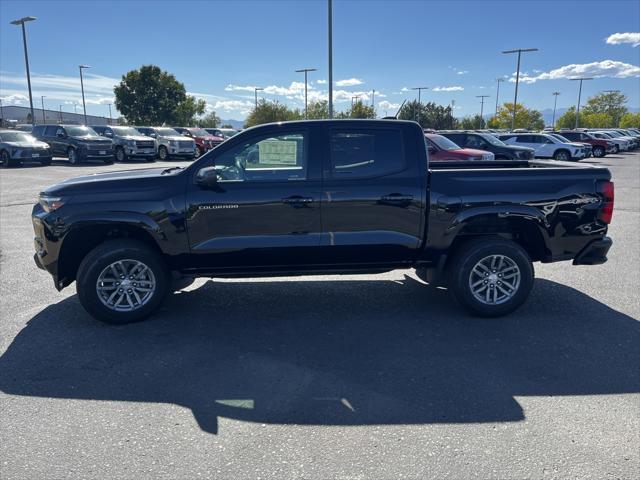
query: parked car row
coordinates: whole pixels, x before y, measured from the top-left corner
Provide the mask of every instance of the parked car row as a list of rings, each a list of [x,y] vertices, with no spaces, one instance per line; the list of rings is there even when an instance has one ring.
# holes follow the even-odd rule
[[[25,130],[0,130],[0,160],[2,167],[18,166],[27,160],[38,160],[44,165],[50,164],[54,156],[68,158],[70,163],[75,164],[88,160],[101,160],[106,163],[123,162],[133,158],[149,161],[177,158],[192,160],[201,156],[238,132],[231,129],[212,129],[218,136],[202,128],[182,127],[112,126],[102,125],[86,126],[74,125],[42,124],[33,126],[29,132]]]

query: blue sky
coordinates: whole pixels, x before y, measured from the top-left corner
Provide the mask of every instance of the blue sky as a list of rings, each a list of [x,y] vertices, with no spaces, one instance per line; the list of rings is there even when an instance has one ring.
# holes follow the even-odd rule
[[[46,107],[73,111],[73,104],[81,101],[77,66],[83,62],[93,67],[84,74],[88,114],[108,115],[107,104],[113,102],[113,86],[123,74],[144,64],[155,64],[172,73],[185,84],[187,91],[201,98],[223,118],[243,119],[253,104],[253,86],[265,87],[264,97],[302,108],[304,95],[303,75],[293,71],[308,66],[319,70],[310,74],[310,99],[327,99],[327,9],[325,0],[257,1],[55,1],[1,0],[0,9],[0,93],[4,104],[28,105],[21,31],[9,21],[28,15],[38,18],[27,25],[35,107],[40,107],[40,95],[45,95]],[[583,99],[602,90],[619,89],[629,97],[629,107],[640,107],[640,2],[634,1],[400,1],[334,0],[334,89],[336,110],[347,109],[354,94],[370,102],[373,88],[378,115],[391,114],[402,101],[417,96],[409,88],[424,85],[431,89],[422,93],[422,100],[448,104],[454,99],[457,117],[479,113],[479,95],[487,95],[485,113],[495,107],[496,77],[506,77],[500,88],[500,101],[513,101],[514,84],[509,81],[515,71],[516,56],[499,53],[506,49],[537,47],[541,51],[522,55],[523,80],[518,101],[541,110],[553,107],[553,91],[560,91],[559,109],[576,104],[578,84],[567,79],[576,75],[599,77],[584,84]]]

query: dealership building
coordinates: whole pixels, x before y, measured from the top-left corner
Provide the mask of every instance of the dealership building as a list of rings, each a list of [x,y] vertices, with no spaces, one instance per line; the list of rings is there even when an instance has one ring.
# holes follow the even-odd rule
[[[60,110],[54,110],[34,108],[35,123],[40,124],[44,123],[51,124],[76,124],[81,125],[85,123],[84,116],[82,113],[77,113],[67,112]],[[10,127],[19,124],[31,124],[30,111],[30,107],[16,106],[13,105],[7,106],[2,105],[0,112],[0,125],[4,127]],[[99,125],[118,124],[116,119],[111,120],[107,117],[87,115],[86,119],[87,125]]]

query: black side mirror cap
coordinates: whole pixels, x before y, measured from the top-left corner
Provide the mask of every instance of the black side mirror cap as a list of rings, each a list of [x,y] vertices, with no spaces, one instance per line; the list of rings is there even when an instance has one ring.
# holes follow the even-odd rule
[[[214,166],[206,167],[201,169],[197,172],[196,179],[197,184],[204,187],[211,187],[217,184],[217,172]]]

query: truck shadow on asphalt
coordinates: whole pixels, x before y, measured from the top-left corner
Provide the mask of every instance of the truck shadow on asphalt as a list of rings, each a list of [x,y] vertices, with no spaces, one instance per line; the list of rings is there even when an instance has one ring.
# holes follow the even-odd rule
[[[46,308],[31,319],[0,358],[0,391],[13,395],[92,400],[175,403],[190,408],[202,430],[217,434],[219,417],[262,423],[336,425],[416,424],[523,421],[525,415],[515,396],[532,396],[639,393],[640,323],[574,289],[543,279],[538,280],[528,305],[509,317],[495,321],[468,317],[450,300],[446,291],[425,286],[408,275],[403,280],[286,281],[207,282],[195,290],[174,294],[152,321],[117,327],[100,324],[85,313],[74,296]]]

